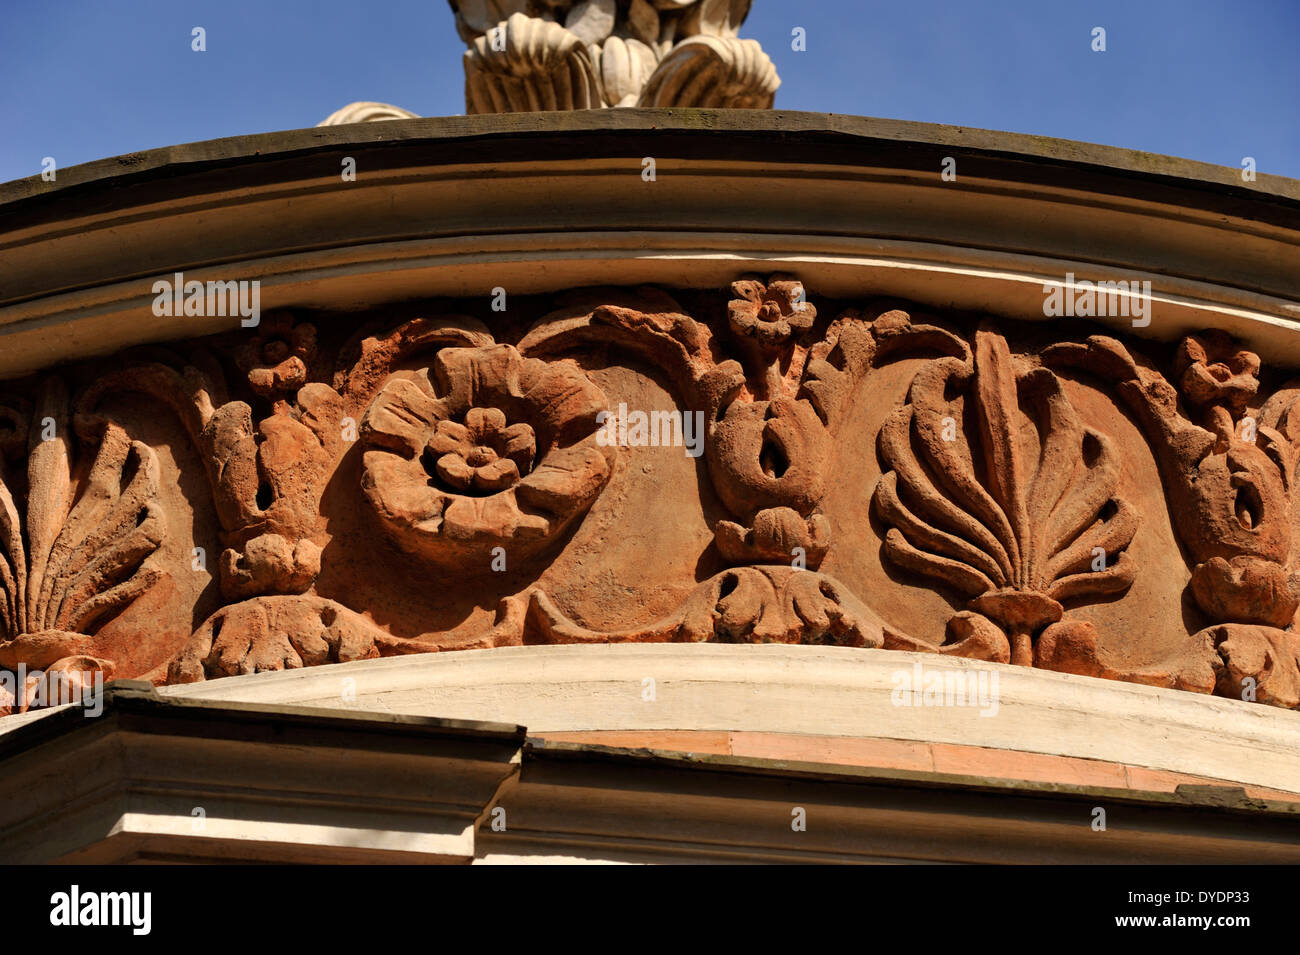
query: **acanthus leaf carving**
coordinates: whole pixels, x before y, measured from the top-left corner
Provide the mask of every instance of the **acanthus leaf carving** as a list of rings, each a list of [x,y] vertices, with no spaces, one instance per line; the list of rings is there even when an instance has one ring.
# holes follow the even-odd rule
[[[843,584],[823,574],[781,566],[738,567],[721,572],[697,586],[678,611],[659,620],[632,629],[613,631],[589,629],[570,620],[544,591],[534,588],[504,603],[498,617],[503,623],[496,633],[494,646],[527,643],[571,644],[576,643],[665,642],[797,643],[876,648],[885,644],[885,626]]]
[[[1300,637],[1294,632],[1264,625],[1229,623],[1210,627],[1199,635],[1212,641],[1222,661],[1216,689],[1220,695],[1241,700],[1257,701],[1271,705],[1294,709],[1300,706]]]
[[[364,617],[331,600],[311,595],[262,596],[224,607],[203,623],[171,662],[166,676],[171,683],[186,683],[228,676],[275,671],[379,657],[378,643],[387,636]]]
[[[771,109],[780,82],[775,67],[758,42],[751,39],[698,35],[681,42],[666,55],[645,83],[637,105],[648,107]]]
[[[495,44],[491,33],[477,37],[466,52],[465,61],[467,112],[472,113],[492,113],[590,109],[603,106],[604,95],[599,72],[583,39],[556,23],[515,13],[494,28],[501,40]]]

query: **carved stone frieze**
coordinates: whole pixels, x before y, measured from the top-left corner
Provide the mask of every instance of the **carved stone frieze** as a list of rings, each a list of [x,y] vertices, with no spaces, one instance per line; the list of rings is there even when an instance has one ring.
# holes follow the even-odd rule
[[[32,685],[66,671],[179,682],[399,654],[544,643],[707,641],[816,644],[924,651],[1300,707],[1300,646],[1292,626],[1300,601],[1299,382],[1269,386],[1258,357],[1215,332],[1141,349],[1078,323],[1050,330],[962,314],[926,315],[901,302],[814,300],[797,276],[738,276],[728,290],[671,293],[658,289],[584,289],[554,297],[514,298],[505,315],[468,300],[357,315],[271,313],[255,328],[68,366],[5,385],[0,423],[0,665]]]
[[[983,617],[966,624],[986,631],[991,620],[1006,642],[1009,661],[1031,666],[1035,637],[1063,618],[1062,600],[1126,591],[1135,573],[1128,551],[1138,518],[1131,504],[1116,495],[1120,462],[1108,437],[1082,425],[1055,375],[1045,368],[1017,367],[1004,338],[991,330],[980,330],[971,357],[938,359],[921,371],[910,386],[909,403],[890,415],[880,435],[881,453],[891,470],[883,476],[873,501],[889,528],[884,547],[890,559],[900,566],[948,583],[970,598],[969,609]]]

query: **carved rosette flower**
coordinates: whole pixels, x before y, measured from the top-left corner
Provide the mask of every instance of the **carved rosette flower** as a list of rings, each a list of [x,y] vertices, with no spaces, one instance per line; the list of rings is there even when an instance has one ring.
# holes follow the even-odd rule
[[[294,393],[307,382],[308,366],[316,355],[316,328],[308,323],[297,323],[290,313],[281,312],[264,317],[258,327],[258,333],[246,342],[236,353],[236,361],[241,370],[246,373],[251,389],[262,397],[274,398]]]
[[[880,434],[881,455],[888,467],[873,498],[877,513],[888,527],[883,553],[895,564],[944,582],[970,597],[970,609],[994,621],[1008,638],[1010,662],[1032,666],[1036,634],[1062,618],[1064,600],[1126,591],[1135,573],[1127,550],[1137,526],[1136,511],[1115,493],[1121,471],[1109,438],[1081,423],[1054,373],[1044,368],[1017,369],[1004,339],[990,331],[978,332],[973,362],[944,357],[920,370],[909,391],[909,403],[892,414]]]
[[[504,546],[509,559],[525,558],[550,545],[594,500],[610,476],[613,450],[598,446],[596,415],[607,407],[605,395],[573,363],[524,358],[512,345],[442,349],[427,373],[391,378],[380,391],[362,421],[363,491],[388,536],[398,547],[442,567],[461,569],[487,568],[493,547]]]
[[[751,338],[765,348],[779,348],[810,329],[816,318],[816,308],[805,300],[803,284],[795,280],[775,278],[765,286],[760,280],[744,279],[731,284],[735,298],[728,305],[729,324],[733,332],[739,336]]]
[[[438,476],[450,486],[466,493],[499,491],[513,486],[531,468],[536,451],[536,441],[533,429],[527,422],[521,422],[507,426],[505,414],[498,408],[476,408],[466,412],[464,424],[449,420],[439,421],[426,447],[436,458],[434,467]]]

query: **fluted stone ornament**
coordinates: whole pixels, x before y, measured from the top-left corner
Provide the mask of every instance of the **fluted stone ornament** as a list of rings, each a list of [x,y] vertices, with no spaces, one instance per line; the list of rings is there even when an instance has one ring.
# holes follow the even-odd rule
[[[774,66],[756,41],[701,35],[680,42],[662,61],[644,86],[638,105],[645,107],[679,107],[768,109],[772,107],[776,90],[780,82]]]
[[[465,59],[467,111],[471,113],[494,113],[588,109],[603,105],[602,93],[595,64],[588,48],[578,37],[555,22],[516,13],[487,34],[476,38]]]
[[[458,31],[469,47],[465,55],[467,112],[492,113],[630,106],[771,108],[780,81],[772,62],[757,42],[736,37],[750,6],[750,0],[450,0]]]

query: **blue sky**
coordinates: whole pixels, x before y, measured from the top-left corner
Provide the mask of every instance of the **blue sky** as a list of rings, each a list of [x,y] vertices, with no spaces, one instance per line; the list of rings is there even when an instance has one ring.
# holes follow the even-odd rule
[[[1254,156],[1260,171],[1300,178],[1300,0],[890,0],[757,0],[742,35],[761,40],[784,79],[776,107],[916,120],[1047,135],[1171,154],[1239,168],[1243,156]],[[463,113],[462,45],[445,0],[0,0],[0,181],[38,174],[43,156],[54,156],[59,167],[148,148],[249,133],[310,126],[354,99],[388,101],[427,116]],[[807,31],[807,52],[791,51],[791,30],[798,25]],[[193,26],[207,30],[207,53],[190,51]],[[1095,25],[1107,30],[1106,53],[1089,48]]]

